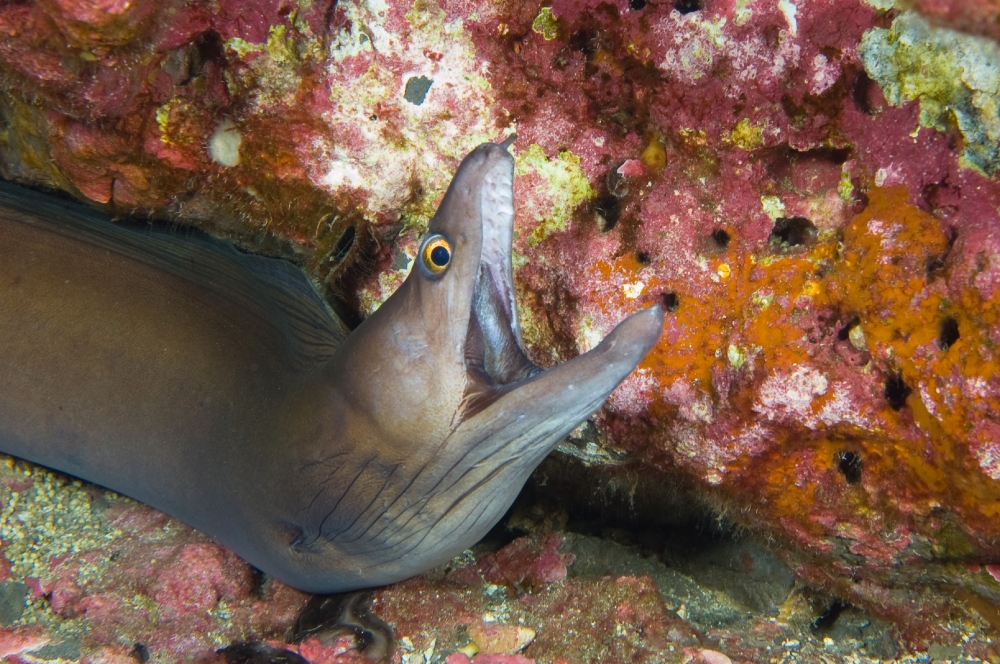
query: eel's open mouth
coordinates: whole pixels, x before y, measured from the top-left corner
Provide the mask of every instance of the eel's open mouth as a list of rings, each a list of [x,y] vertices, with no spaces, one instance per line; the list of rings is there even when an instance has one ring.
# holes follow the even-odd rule
[[[522,349],[513,284],[511,259],[513,232],[513,159],[505,158],[498,161],[484,176],[481,185],[482,250],[473,298],[469,330],[466,342],[466,358],[469,369],[484,373],[495,385],[506,385],[526,378],[540,371],[525,355]]]

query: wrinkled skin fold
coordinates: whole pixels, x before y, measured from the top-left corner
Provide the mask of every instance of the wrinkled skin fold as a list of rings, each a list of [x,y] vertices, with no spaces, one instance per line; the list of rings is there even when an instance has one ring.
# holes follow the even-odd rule
[[[240,254],[219,241],[118,228],[86,209],[3,184],[0,190],[0,450],[81,477],[146,502],[209,534],[266,573],[305,591],[331,593],[394,582],[440,564],[476,542],[499,520],[532,471],[559,440],[596,410],[657,342],[664,317],[657,306],[623,320],[596,349],[545,371],[530,362],[521,347],[510,265],[513,212],[513,160],[504,145],[484,144],[465,157],[428,229],[427,240],[407,280],[379,310],[349,335],[298,269],[284,262]]]

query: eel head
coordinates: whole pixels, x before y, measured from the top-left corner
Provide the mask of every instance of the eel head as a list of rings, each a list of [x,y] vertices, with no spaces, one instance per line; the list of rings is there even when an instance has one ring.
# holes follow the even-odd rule
[[[487,143],[476,148],[462,161],[421,243],[416,262],[404,284],[348,338],[334,362],[347,416],[335,425],[350,442],[356,469],[323,486],[350,484],[329,497],[338,505],[314,530],[318,539],[337,548],[337,557],[356,561],[357,581],[338,585],[337,590],[398,580],[442,563],[476,542],[503,516],[532,471],[558,442],[595,411],[658,341],[664,317],[657,305],[633,314],[617,326],[596,348],[566,363],[544,370],[532,363],[523,351],[512,278],[513,192],[514,161],[507,149],[510,139],[502,144]]]

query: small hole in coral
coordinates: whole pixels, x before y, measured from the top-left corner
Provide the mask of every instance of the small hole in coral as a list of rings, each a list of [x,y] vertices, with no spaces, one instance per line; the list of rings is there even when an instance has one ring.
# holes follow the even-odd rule
[[[678,295],[675,292],[672,291],[661,294],[661,303],[667,312],[674,312],[678,310],[680,304]]]
[[[943,259],[939,256],[931,256],[926,260],[925,270],[929,279],[936,277],[942,273],[945,265]]]
[[[702,10],[704,7],[704,0],[676,0],[675,9],[682,14],[687,14],[693,12]]]
[[[729,234],[726,230],[719,228],[712,232],[711,236],[718,248],[723,250],[727,248],[730,242],[731,238]]]
[[[646,0],[629,0],[629,5],[630,9],[637,11],[645,8],[646,4]]]
[[[814,632],[822,632],[830,630],[844,610],[851,606],[839,598],[834,600],[820,616],[816,618],[811,627]]]
[[[942,351],[947,351],[960,337],[957,319],[950,316],[941,321],[939,328],[938,345]]]
[[[860,317],[855,314],[838,332],[837,337],[839,341],[845,341],[849,339],[850,333],[853,328],[860,324]]]
[[[905,384],[900,373],[896,372],[891,374],[887,379],[885,384],[884,395],[890,406],[897,411],[901,410],[906,404],[906,399],[912,393],[912,388]]]
[[[815,225],[804,217],[796,216],[778,218],[769,237],[769,242],[773,248],[791,248],[801,246],[810,242],[815,238],[817,230]]]
[[[599,41],[597,33],[588,29],[580,29],[572,34],[568,42],[568,46],[572,49],[580,52],[589,58],[595,54],[599,47]]]
[[[880,109],[876,100],[877,86],[873,80],[862,70],[855,79],[852,92],[852,96],[855,104],[860,111],[867,115],[873,115]]]
[[[614,229],[621,215],[621,202],[616,196],[609,194],[600,197],[594,202],[594,207],[600,218],[599,223],[601,231],[608,232]]]
[[[146,664],[150,659],[150,654],[147,647],[143,643],[136,642],[130,652],[130,657],[140,664]]]
[[[837,453],[835,459],[838,469],[849,484],[857,484],[861,479],[863,465],[861,455],[853,451],[845,450]]]
[[[647,252],[643,251],[639,251],[636,255],[636,261],[642,265],[649,265],[651,261],[650,256]]]
[[[268,578],[263,572],[255,567],[251,567],[249,576],[250,586],[250,595],[258,599],[263,599],[264,592]]]

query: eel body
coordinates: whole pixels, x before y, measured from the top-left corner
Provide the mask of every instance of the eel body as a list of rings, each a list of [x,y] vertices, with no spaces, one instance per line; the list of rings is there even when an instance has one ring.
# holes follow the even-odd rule
[[[96,483],[149,504],[209,534],[266,573],[305,591],[331,593],[390,583],[438,565],[474,543],[500,519],[532,471],[558,441],[598,408],[658,340],[664,318],[658,306],[632,314],[589,353],[545,371],[530,363],[521,349],[510,264],[513,214],[513,161],[505,145],[484,144],[465,157],[430,225],[409,278],[377,311],[349,334],[299,269],[286,262],[238,253],[224,242],[119,227],[86,208],[3,183],[0,187],[0,450]]]

